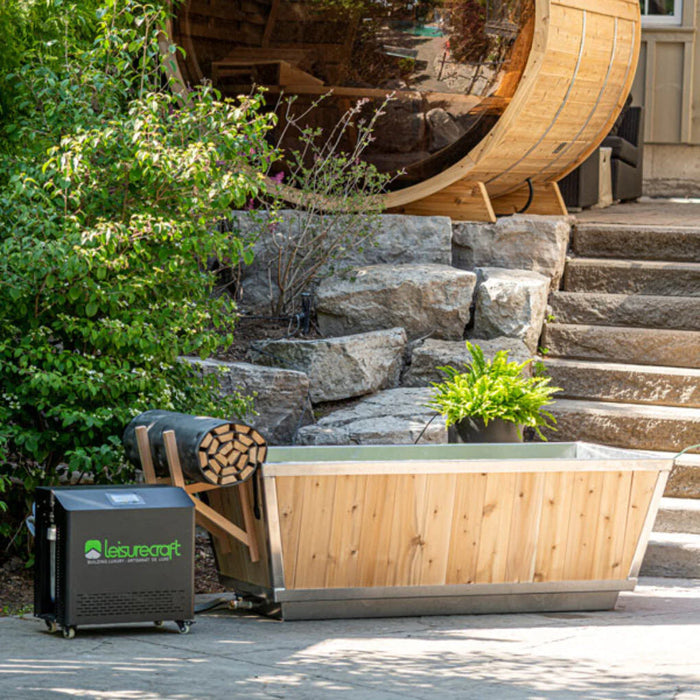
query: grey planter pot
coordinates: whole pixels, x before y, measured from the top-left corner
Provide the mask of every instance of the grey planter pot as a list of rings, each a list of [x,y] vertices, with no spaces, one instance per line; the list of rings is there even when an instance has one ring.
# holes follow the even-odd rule
[[[470,417],[462,420],[448,428],[448,443],[503,443],[522,442],[522,427],[512,422],[499,419],[490,421],[486,427],[482,418]]]

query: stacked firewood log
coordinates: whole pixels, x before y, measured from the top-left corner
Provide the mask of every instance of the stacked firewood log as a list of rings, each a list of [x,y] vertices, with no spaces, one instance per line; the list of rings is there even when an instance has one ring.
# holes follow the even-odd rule
[[[126,428],[123,439],[127,457],[139,467],[140,463],[135,432],[138,426],[147,427],[154,468],[160,476],[168,476],[168,468],[163,437],[165,431],[171,430],[175,432],[179,458],[184,476],[192,480],[224,486],[246,481],[253,475],[257,466],[265,461],[268,446],[261,434],[251,427],[243,423],[157,410],[152,410],[139,415]]]

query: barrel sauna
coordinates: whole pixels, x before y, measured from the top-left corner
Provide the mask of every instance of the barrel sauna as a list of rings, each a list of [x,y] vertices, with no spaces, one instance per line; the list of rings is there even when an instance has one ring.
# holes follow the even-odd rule
[[[524,210],[539,214],[567,213],[556,183],[593,153],[617,119],[631,87],[639,53],[641,30],[639,2],[633,0],[248,0],[186,0],[175,9],[171,30],[172,39],[186,50],[178,65],[184,84],[195,84],[207,78],[227,97],[249,93],[255,84],[266,87],[270,105],[281,95],[295,95],[299,113],[326,95],[307,117],[307,125],[330,129],[351,104],[364,99],[368,111],[385,104],[374,133],[375,140],[362,156],[383,172],[395,174],[384,202],[389,210],[417,214],[448,214],[454,218],[486,220]],[[294,202],[299,192],[286,187],[286,196]]]

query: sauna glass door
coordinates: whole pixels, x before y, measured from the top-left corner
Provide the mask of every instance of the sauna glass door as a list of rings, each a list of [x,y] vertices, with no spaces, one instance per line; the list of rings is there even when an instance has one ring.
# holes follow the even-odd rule
[[[267,106],[282,115],[285,96],[295,95],[294,114],[309,112],[300,126],[321,127],[327,134],[351,106],[362,100],[364,114],[369,118],[381,105],[383,113],[376,123],[373,142],[362,157],[387,174],[401,172],[391,183],[396,190],[428,179],[466,156],[494,126],[516,90],[529,55],[534,25],[534,0],[190,0],[179,6],[174,23],[174,39],[187,52],[180,62],[185,79],[192,85],[208,78],[226,97],[249,93],[257,86],[265,86]],[[294,130],[288,130],[279,145],[290,150],[296,146]],[[352,151],[352,129],[346,131],[342,148]],[[281,117],[277,137],[282,134],[286,121]]]

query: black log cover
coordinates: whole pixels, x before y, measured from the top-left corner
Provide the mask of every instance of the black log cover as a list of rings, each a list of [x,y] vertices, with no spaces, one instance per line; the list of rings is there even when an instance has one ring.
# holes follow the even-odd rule
[[[186,478],[194,481],[224,485],[243,482],[253,475],[257,466],[265,460],[267,448],[265,439],[254,429],[242,423],[235,423],[220,419],[159,410],[152,410],[141,414],[132,420],[125,430],[123,440],[127,458],[137,466],[141,465],[136,437],[136,428],[142,426],[147,428],[153,462],[156,473],[162,476],[168,476],[168,466],[163,438],[163,433],[168,430],[174,431],[182,470]]]

